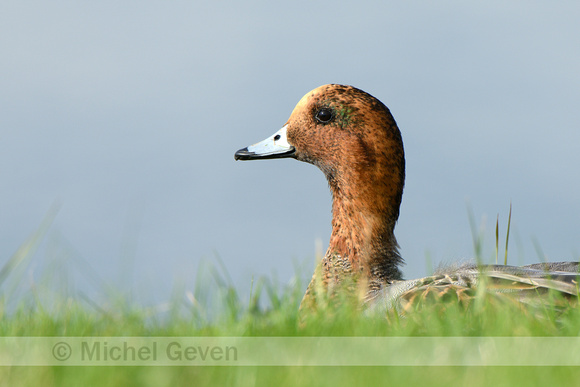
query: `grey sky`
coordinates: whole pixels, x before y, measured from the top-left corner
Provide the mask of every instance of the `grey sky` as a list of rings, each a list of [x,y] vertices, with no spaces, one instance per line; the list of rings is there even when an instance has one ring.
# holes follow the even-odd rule
[[[531,239],[536,237],[549,260],[578,260],[580,248],[579,154],[580,132],[580,5],[574,1],[400,2],[248,2],[226,5],[221,2],[150,1],[52,2],[9,0],[0,4],[0,261],[5,262],[40,222],[55,200],[63,204],[37,259],[67,252],[80,256],[108,280],[167,296],[175,280],[192,287],[200,260],[220,256],[242,292],[248,292],[252,276],[275,273],[283,284],[293,276],[297,261],[311,271],[317,237],[326,248],[330,231],[330,197],[323,174],[312,166],[292,160],[234,163],[233,152],[275,133],[286,121],[295,104],[307,91],[326,83],[352,84],[376,96],[390,108],[402,131],[407,161],[407,181],[396,235],[407,263],[403,270],[407,278],[426,274],[426,256],[436,263],[474,256],[467,213],[468,202],[478,220],[487,219],[485,257],[493,255],[495,218],[499,212],[503,239],[510,199],[513,203],[511,263],[537,262],[538,258]],[[127,270],[133,271],[132,278],[122,277]]]

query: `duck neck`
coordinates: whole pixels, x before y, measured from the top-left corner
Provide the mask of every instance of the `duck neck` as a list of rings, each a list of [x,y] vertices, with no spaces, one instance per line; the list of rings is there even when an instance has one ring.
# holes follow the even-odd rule
[[[349,185],[342,185],[340,180],[328,179],[333,196],[332,216],[332,232],[326,258],[339,257],[343,261],[347,259],[352,273],[361,275],[370,282],[385,284],[402,278],[399,268],[403,261],[398,251],[398,245],[393,232],[398,215],[402,189],[390,189],[398,184],[375,184],[377,180],[354,176],[348,176]]]

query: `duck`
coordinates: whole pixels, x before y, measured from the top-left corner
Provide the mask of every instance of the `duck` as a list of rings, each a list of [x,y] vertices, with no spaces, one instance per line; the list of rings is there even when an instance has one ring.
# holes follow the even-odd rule
[[[328,84],[313,89],[300,99],[282,128],[266,139],[235,152],[234,160],[258,160],[290,158],[312,164],[319,168],[325,176],[332,195],[332,230],[327,251],[320,261],[303,298],[300,309],[314,308],[319,293],[331,294],[340,290],[352,293],[367,310],[396,310],[402,313],[412,309],[418,300],[453,294],[459,302],[473,296],[476,290],[488,283],[485,291],[506,294],[519,301],[526,303],[549,291],[556,291],[568,299],[578,299],[579,262],[557,262],[534,264],[525,266],[485,265],[472,262],[454,264],[436,271],[432,276],[416,279],[404,279],[400,268],[404,264],[394,232],[399,215],[405,180],[405,157],[401,132],[389,109],[377,98],[353,86],[336,84]]]

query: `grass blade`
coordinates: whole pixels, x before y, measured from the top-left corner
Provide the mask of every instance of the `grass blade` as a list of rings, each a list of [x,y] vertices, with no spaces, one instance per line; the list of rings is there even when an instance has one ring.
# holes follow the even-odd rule
[[[495,246],[496,264],[498,264],[498,251],[499,233],[499,215],[498,213],[496,220],[495,239]]]
[[[510,200],[510,209],[508,219],[508,223],[506,237],[505,248],[505,252],[504,265],[507,265],[508,257],[508,247],[509,237],[511,225],[512,205],[512,203]]]

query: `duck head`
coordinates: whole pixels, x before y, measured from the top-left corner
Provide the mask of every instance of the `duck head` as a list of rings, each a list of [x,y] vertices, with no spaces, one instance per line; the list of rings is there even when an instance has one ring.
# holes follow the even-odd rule
[[[402,277],[398,267],[402,262],[393,232],[398,217],[404,183],[405,171],[404,151],[400,132],[388,108],[377,99],[365,92],[351,86],[331,84],[319,87],[306,94],[297,104],[284,126],[269,138],[235,152],[235,160],[253,160],[279,158],[293,158],[316,165],[325,174],[333,196],[333,210],[332,231],[329,248],[324,258],[330,267],[338,259],[348,271],[363,272],[374,279],[385,282]]]

